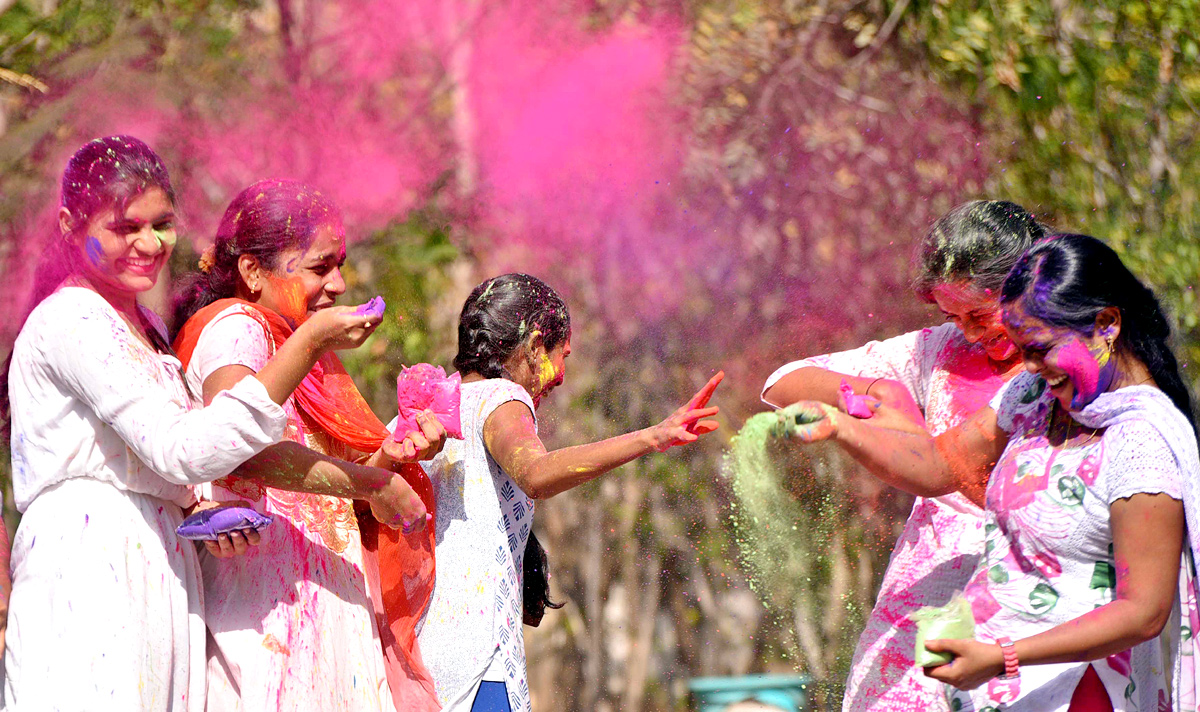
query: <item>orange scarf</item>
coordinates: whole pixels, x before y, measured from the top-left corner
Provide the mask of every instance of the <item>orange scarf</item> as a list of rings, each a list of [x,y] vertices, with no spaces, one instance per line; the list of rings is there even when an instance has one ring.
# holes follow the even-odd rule
[[[372,516],[360,517],[364,570],[378,621],[389,683],[397,710],[432,711],[440,709],[431,677],[423,664],[414,631],[430,600],[434,581],[434,528],[431,523],[424,530],[405,536],[396,530],[381,526]],[[293,393],[294,405],[329,436],[357,451],[371,453],[379,449],[389,434],[382,422],[375,416],[334,353],[329,352],[321,358]],[[257,304],[233,298],[216,301],[193,315],[182,328],[173,346],[186,369],[204,327],[230,306],[244,304],[270,337],[274,352],[293,332],[279,313]],[[418,464],[405,464],[400,473],[415,490],[431,514],[435,513],[435,497],[431,481]]]

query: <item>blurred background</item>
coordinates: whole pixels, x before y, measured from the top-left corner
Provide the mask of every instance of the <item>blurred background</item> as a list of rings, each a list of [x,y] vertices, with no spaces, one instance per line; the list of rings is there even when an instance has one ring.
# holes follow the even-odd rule
[[[54,229],[59,177],[68,156],[87,139],[115,133],[137,134],[164,156],[180,198],[184,232],[170,269],[176,275],[193,269],[229,199],[257,178],[305,180],[332,194],[345,212],[349,243],[347,304],[381,293],[390,305],[384,326],[345,363],[383,420],[395,413],[394,378],[402,364],[427,361],[448,366],[455,350],[457,313],[472,285],[514,269],[543,277],[566,296],[573,316],[573,352],[565,384],[539,410],[542,434],[552,448],[605,437],[661,421],[719,368],[728,374],[716,397],[725,427],[695,446],[648,457],[538,506],[537,530],[551,557],[552,595],[569,603],[526,634],[535,710],[689,710],[689,678],[771,672],[808,674],[810,704],[836,706],[858,628],[910,503],[829,450],[786,453],[788,476],[739,501],[722,469],[723,451],[746,418],[758,410],[761,383],[778,364],[935,323],[940,317],[910,291],[912,244],[938,216],[963,200],[985,197],[1017,201],[1057,230],[1092,233],[1117,248],[1168,303],[1189,376],[1200,353],[1198,198],[1200,183],[1200,0],[315,0],[0,0],[0,354],[7,353],[25,312],[32,266]],[[11,528],[18,521],[9,496],[4,513]],[[166,292],[149,298],[162,311]]]

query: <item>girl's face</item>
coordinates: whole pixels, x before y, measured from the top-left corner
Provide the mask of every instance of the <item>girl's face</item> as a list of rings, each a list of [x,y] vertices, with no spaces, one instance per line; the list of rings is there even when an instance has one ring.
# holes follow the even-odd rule
[[[939,284],[933,287],[932,296],[947,320],[952,322],[961,330],[968,343],[981,345],[991,361],[1001,364],[1011,361],[1018,356],[1017,348],[1009,338],[1002,320],[998,297],[966,281]]]
[[[156,285],[160,271],[170,255],[177,240],[173,205],[164,190],[157,187],[150,187],[131,201],[121,216],[111,208],[100,212],[90,220],[83,230],[75,232],[71,240],[80,252],[83,273],[97,288],[131,296],[148,290]],[[64,209],[60,214],[60,224],[65,232],[70,226],[71,215]]]
[[[1070,411],[1079,411],[1113,386],[1117,374],[1117,360],[1109,345],[1119,333],[1119,324],[1111,324],[1085,335],[1066,328],[1051,325],[1026,313],[1019,301],[1004,310],[1004,322],[1013,342],[1020,348],[1026,370],[1045,379],[1051,391],[1062,407]]]
[[[346,259],[345,239],[340,224],[331,224],[318,227],[311,243],[306,249],[294,248],[280,252],[276,269],[264,272],[259,303],[275,311],[295,325],[299,325],[310,315],[320,309],[335,305],[337,297],[345,292],[346,286],[340,270]]]
[[[534,402],[535,408],[539,406],[542,399],[558,386],[562,384],[565,378],[565,361],[571,351],[569,336],[559,345],[548,351],[541,347],[536,348],[530,362],[530,382],[527,388]]]

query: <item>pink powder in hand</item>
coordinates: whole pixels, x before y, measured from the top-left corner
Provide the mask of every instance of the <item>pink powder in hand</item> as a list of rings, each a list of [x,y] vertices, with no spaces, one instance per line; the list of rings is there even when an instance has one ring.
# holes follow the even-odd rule
[[[386,304],[384,300],[381,296],[376,296],[357,308],[354,313],[357,315],[369,316],[370,318],[375,319],[382,317],[386,308]]]
[[[397,379],[398,418],[394,436],[398,441],[407,434],[421,429],[416,418],[423,410],[430,410],[445,429],[449,437],[462,439],[459,409],[461,390],[461,378],[458,372],[448,377],[442,367],[421,363],[403,369]]]
[[[856,395],[852,387],[846,379],[842,379],[839,388],[839,392],[845,412],[855,417],[863,419],[867,419],[873,417],[873,411],[868,404],[868,397],[864,395]]]

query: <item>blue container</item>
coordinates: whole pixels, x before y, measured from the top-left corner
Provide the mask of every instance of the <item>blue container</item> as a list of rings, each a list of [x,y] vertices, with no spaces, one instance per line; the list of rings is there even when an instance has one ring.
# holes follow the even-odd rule
[[[813,681],[807,675],[783,674],[761,674],[732,677],[713,677],[693,678],[687,682],[695,712],[724,712],[730,705],[749,700],[777,707],[787,712],[807,712],[811,709],[808,688]]]

